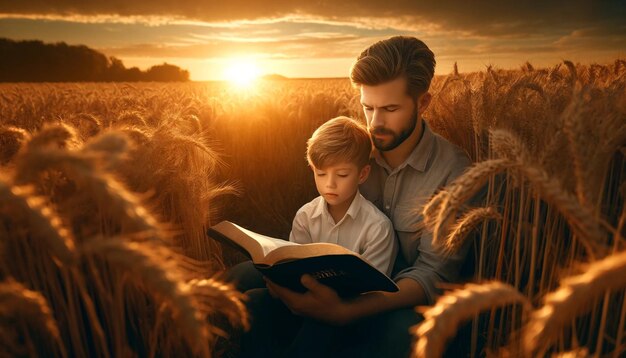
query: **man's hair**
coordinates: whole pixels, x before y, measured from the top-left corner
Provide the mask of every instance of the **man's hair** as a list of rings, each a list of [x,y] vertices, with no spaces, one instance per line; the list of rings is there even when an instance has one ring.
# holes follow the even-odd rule
[[[421,41],[414,37],[396,36],[378,42],[370,46],[359,55],[351,70],[351,80],[354,85],[365,85],[374,86],[391,81],[403,76],[407,79],[407,94],[414,98],[428,91],[434,73],[435,61],[433,52]]]
[[[330,120],[318,127],[307,142],[307,150],[306,154],[309,164],[317,168],[321,168],[341,162],[347,162],[356,164],[358,168],[362,168],[369,163],[370,156],[372,151],[372,143],[368,132],[365,126],[348,117],[340,116]]]

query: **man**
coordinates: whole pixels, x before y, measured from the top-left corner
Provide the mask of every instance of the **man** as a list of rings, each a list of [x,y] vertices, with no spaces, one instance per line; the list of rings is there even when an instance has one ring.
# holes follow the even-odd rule
[[[399,241],[400,251],[393,277],[400,289],[394,293],[373,292],[348,300],[341,299],[333,290],[319,283],[310,276],[302,276],[302,283],[310,290],[302,295],[267,281],[270,292],[281,301],[251,295],[250,307],[253,327],[244,344],[244,352],[261,355],[272,351],[259,347],[270,339],[272,345],[288,344],[287,352],[299,355],[315,345],[316,335],[324,330],[324,324],[339,326],[338,332],[333,329],[332,344],[322,345],[329,355],[346,356],[405,357],[409,354],[412,339],[408,329],[422,319],[414,311],[415,305],[432,305],[438,293],[437,283],[455,281],[467,251],[467,246],[451,256],[441,256],[432,245],[432,234],[421,226],[422,217],[418,210],[436,191],[456,178],[471,163],[464,152],[430,130],[422,117],[431,100],[431,95],[428,91],[435,67],[434,55],[423,42],[415,38],[398,36],[374,44],[361,53],[351,71],[351,80],[360,90],[362,104],[371,137],[376,149],[373,155],[371,174],[361,188],[362,194],[371,201],[391,219]],[[320,322],[320,326],[307,337],[285,338],[291,330],[284,327],[298,324],[298,315]],[[283,343],[270,336],[277,334],[272,329],[282,331]]]

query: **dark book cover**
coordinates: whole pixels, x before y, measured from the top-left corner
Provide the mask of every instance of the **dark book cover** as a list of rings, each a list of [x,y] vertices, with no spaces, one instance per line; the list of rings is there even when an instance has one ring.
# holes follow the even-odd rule
[[[288,288],[294,291],[303,293],[307,290],[300,281],[302,275],[309,274],[323,284],[331,287],[342,297],[348,297],[371,291],[382,291],[393,292],[398,291],[398,287],[392,280],[355,254],[339,254],[335,253],[319,256],[292,258],[271,264],[255,263],[255,267],[265,276],[277,284]],[[248,258],[253,259],[245,248],[227,236],[210,227],[207,231],[208,236],[245,254]]]
[[[399,289],[392,280],[382,273],[355,255],[326,255],[299,259],[291,261],[280,262],[270,266],[254,264],[260,272],[275,283],[301,293],[305,292],[306,288],[301,284],[300,279],[302,275],[309,274],[323,284],[331,287],[342,297],[348,297],[371,291],[382,291],[395,292]]]

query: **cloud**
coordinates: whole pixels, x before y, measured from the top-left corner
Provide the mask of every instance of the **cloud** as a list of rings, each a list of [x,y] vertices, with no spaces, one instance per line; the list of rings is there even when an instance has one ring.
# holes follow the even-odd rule
[[[436,29],[440,31],[452,31],[475,36],[488,36],[519,37],[547,31],[561,31],[566,33],[577,29],[598,26],[613,26],[621,23],[626,16],[626,7],[621,0],[596,1],[590,0],[560,0],[541,2],[485,0],[467,1],[437,0],[398,0],[394,1],[354,0],[337,1],[333,0],[306,1],[274,0],[259,1],[253,0],[207,1],[179,0],[120,0],[98,1],[67,0],[63,1],[36,0],[0,1],[0,14],[16,16],[33,16],[81,19],[87,21],[100,18],[139,21],[145,20],[154,23],[165,21],[188,21],[228,26],[231,22],[266,22],[278,19],[316,19],[322,22],[348,22],[365,27],[387,26],[398,30],[413,31],[425,31]]]
[[[348,65],[367,46],[379,40],[400,34],[416,36],[425,41],[437,55],[438,67],[450,68],[455,61],[477,64],[493,63],[516,66],[530,59],[546,64],[556,63],[564,58],[579,59],[583,61],[602,61],[624,55],[626,48],[626,28],[623,24],[626,8],[623,0],[595,1],[591,0],[515,1],[477,0],[471,1],[433,0],[322,0],[297,2],[285,0],[252,1],[248,0],[132,0],[85,1],[81,0],[0,0],[0,36],[22,39],[41,39],[48,42],[63,41],[74,44],[84,44],[131,63],[152,63],[153,59],[165,59],[179,63],[201,63],[206,60],[216,61],[236,57],[253,57],[272,64],[313,62],[328,63],[340,59]]]
[[[200,41],[181,41],[157,44],[153,43],[136,44],[114,47],[102,47],[97,49],[109,55],[120,57],[152,57],[175,58],[206,58],[250,56],[264,58],[294,59],[299,58],[352,58],[370,43],[378,39],[350,35],[319,33],[302,33],[282,38],[241,38],[230,35],[226,36],[214,36],[192,35]]]

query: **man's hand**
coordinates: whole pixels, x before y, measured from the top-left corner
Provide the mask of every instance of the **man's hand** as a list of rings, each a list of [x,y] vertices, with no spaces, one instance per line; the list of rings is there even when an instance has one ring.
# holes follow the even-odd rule
[[[344,325],[352,321],[350,314],[350,305],[339,297],[335,291],[329,287],[322,284],[309,275],[303,275],[300,282],[309,290],[302,294],[292,291],[284,287],[278,285],[266,279],[267,286],[272,296],[279,298],[295,314],[312,318],[335,325]]]

